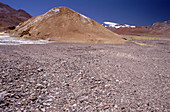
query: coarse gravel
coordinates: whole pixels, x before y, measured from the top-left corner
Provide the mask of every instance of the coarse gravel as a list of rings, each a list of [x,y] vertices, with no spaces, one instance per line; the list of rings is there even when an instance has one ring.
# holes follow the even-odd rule
[[[138,40],[138,42],[142,42],[147,45],[138,45],[132,42],[128,42],[124,44],[82,44],[60,43],[53,43],[38,45],[0,45],[0,111],[3,112],[93,112],[91,111],[98,112],[169,112],[170,110],[169,102],[170,96],[170,45],[170,41],[160,41]],[[151,44],[152,46],[148,45],[146,44]]]

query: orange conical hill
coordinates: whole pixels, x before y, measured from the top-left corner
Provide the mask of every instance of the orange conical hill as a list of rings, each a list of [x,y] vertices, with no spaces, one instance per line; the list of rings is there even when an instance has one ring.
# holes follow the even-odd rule
[[[23,38],[34,39],[46,39],[61,42],[65,42],[84,43],[121,43],[125,41],[120,37],[116,34],[110,31],[104,27],[100,24],[89,18],[70,9],[66,7],[58,7],[52,9],[46,13],[42,15],[35,17],[32,18],[19,25],[14,32],[11,33],[12,36],[18,36]]]

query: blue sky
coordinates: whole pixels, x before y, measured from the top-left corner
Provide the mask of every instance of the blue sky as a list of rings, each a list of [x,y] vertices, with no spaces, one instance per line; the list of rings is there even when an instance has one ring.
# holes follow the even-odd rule
[[[7,4],[13,8],[18,9],[23,9],[33,16],[41,15],[49,10],[54,7],[62,6],[66,6],[93,19],[100,23],[102,23],[105,21],[109,21],[116,22],[122,24],[127,24],[141,26],[146,26],[159,21],[163,21],[170,20],[170,0],[1,0],[0,2]]]

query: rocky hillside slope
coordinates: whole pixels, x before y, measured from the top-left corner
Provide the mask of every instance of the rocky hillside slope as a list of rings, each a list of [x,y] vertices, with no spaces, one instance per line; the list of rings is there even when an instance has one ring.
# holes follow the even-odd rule
[[[26,12],[23,10],[22,9],[16,10],[7,5],[0,2],[0,30],[2,30],[4,28],[12,27],[18,25],[18,24],[27,20],[32,17],[30,16],[32,15],[30,15]]]
[[[161,34],[165,35],[170,36],[170,20],[162,22],[157,22],[153,24],[148,26],[147,28],[149,28],[156,31]]]
[[[116,34],[107,29],[102,25],[89,18],[70,9],[66,7],[58,7],[52,9],[46,13],[42,15],[35,17],[34,17],[19,25],[14,32],[11,33],[11,36],[17,36],[22,38],[31,39],[46,39],[54,41],[62,42],[85,43],[121,43],[125,41],[125,40],[120,37]]]

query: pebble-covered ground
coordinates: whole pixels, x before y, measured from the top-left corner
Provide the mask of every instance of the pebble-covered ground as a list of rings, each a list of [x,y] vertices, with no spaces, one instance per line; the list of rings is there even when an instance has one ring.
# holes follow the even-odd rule
[[[125,44],[114,45],[94,44],[77,44],[53,43],[38,45],[0,45],[0,112],[75,112],[152,112],[170,112],[170,102],[169,104],[170,95],[170,41],[148,41],[137,41],[147,44],[142,46],[129,42]]]

